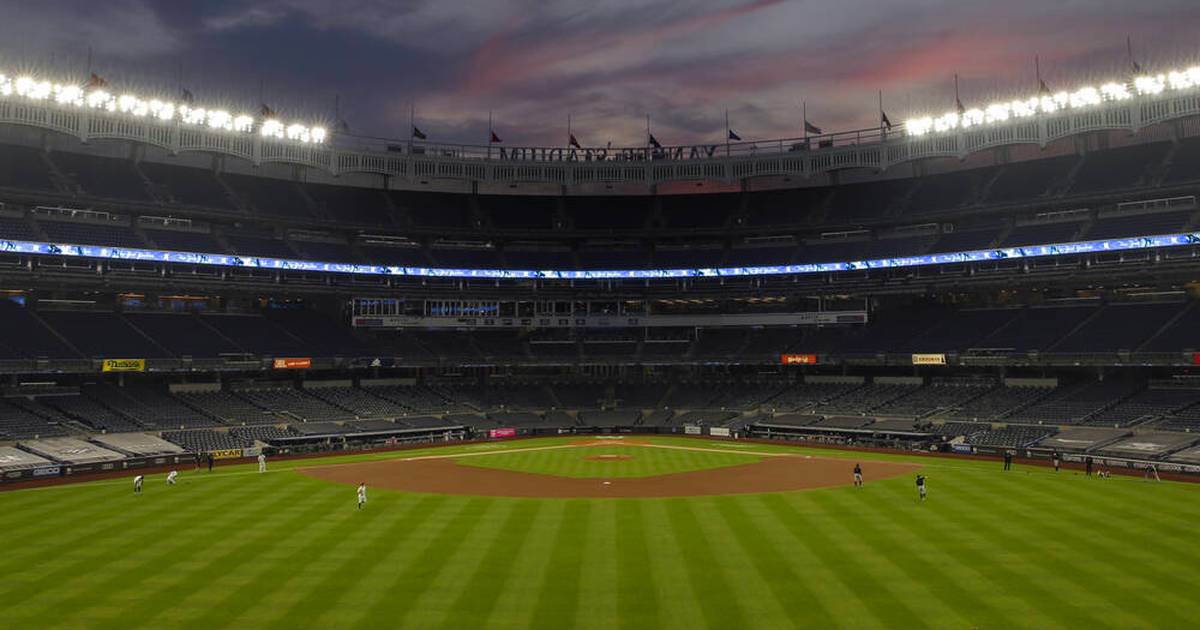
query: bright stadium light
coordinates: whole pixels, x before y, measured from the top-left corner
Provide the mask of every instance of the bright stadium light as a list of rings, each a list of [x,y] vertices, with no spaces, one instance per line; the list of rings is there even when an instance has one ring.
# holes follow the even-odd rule
[[[0,98],[16,97],[33,101],[49,101],[61,107],[85,108],[140,118],[148,118],[161,122],[175,122],[185,125],[238,133],[254,133],[257,121],[255,117],[244,113],[234,114],[222,109],[210,109],[181,105],[159,99],[147,99],[132,93],[113,94],[104,88],[102,81],[95,81],[87,86],[65,83],[55,83],[27,75],[16,77],[0,74]],[[322,144],[329,138],[326,128],[293,123],[286,125],[280,121],[263,119],[259,125],[262,137],[311,144]]]
[[[1091,108],[1109,102],[1117,102],[1140,96],[1154,96],[1170,91],[1190,90],[1200,88],[1200,65],[1189,68],[1160,74],[1137,76],[1130,82],[1107,82],[1098,87],[1084,86],[1074,90],[996,103],[962,112],[949,112],[939,116],[923,116],[910,119],[905,122],[905,130],[909,136],[917,137],[935,133],[941,133],[972,128],[982,125],[1000,124],[1014,118],[1026,118],[1039,114],[1052,114],[1066,110]]]
[[[263,137],[283,138],[285,132],[283,124],[277,120],[264,120],[261,126],[260,132]]]

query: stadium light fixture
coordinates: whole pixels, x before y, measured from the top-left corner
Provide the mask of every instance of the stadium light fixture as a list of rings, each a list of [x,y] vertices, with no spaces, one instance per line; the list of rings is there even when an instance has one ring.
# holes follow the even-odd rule
[[[232,113],[222,109],[205,109],[158,99],[147,99],[132,93],[113,94],[101,86],[88,87],[67,83],[56,83],[27,75],[12,77],[0,72],[0,98],[17,98],[31,101],[50,102],[62,107],[97,110],[137,118],[149,119],[165,123],[177,122],[183,125],[237,133],[253,133],[257,128],[263,137],[290,141],[305,144],[322,144],[328,140],[328,131],[323,127],[296,123],[286,124],[272,118],[259,119],[246,113]]]
[[[1165,92],[1188,90],[1200,87],[1200,65],[1186,69],[1135,77],[1130,83],[1108,82],[1097,87],[1085,86],[1072,91],[1065,91],[1009,101],[994,103],[982,108],[948,112],[939,116],[922,116],[905,120],[905,130],[909,136],[918,137],[934,133],[944,133],[987,125],[999,124],[1016,119],[1024,119],[1040,114],[1051,114],[1071,109],[1082,109],[1143,96],[1155,96]]]

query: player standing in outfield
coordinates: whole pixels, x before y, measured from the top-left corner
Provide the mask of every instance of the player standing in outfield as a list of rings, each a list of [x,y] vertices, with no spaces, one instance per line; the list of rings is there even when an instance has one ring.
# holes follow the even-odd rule
[[[1055,449],[1052,453],[1052,460],[1054,469],[1056,473],[1060,470],[1061,461],[1059,453]]]
[[[366,483],[360,483],[357,489],[357,509],[362,510],[365,504],[367,499],[366,494]]]
[[[853,470],[854,486],[857,487],[863,487],[863,481],[862,470],[860,464],[856,463],[856,464]]]
[[[926,476],[919,474],[916,477],[916,485],[919,491],[919,495],[921,502],[925,501],[926,497]]]
[[[168,474],[166,478],[167,484],[172,486],[176,484],[176,479],[179,473],[175,470],[171,470]]]
[[[258,465],[258,469],[259,473],[266,473],[266,458],[264,454],[260,452],[257,457]]]
[[[1003,470],[1007,471],[1011,469],[1013,454],[1011,450],[1005,450],[1003,457]]]
[[[134,485],[134,491],[136,495],[140,495],[141,493],[144,477],[143,475],[136,475],[133,481]]]

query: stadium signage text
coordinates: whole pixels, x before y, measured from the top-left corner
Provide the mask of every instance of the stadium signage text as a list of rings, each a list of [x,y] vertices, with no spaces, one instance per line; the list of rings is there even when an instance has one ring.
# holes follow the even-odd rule
[[[102,364],[102,372],[144,372],[146,368],[146,363],[145,359],[105,359]]]
[[[816,364],[818,361],[816,354],[781,354],[781,363],[784,365],[809,365]]]
[[[209,452],[214,459],[234,459],[243,457],[243,449],[220,449],[218,450],[214,450]]]
[[[514,428],[500,428],[489,430],[489,438],[508,438],[517,436],[517,430]]]
[[[990,262],[1016,259],[1117,252],[1155,248],[1200,245],[1200,231],[1092,241],[1084,241],[1005,248],[940,253],[906,257],[836,262],[743,267],[657,269],[585,270],[477,269],[409,267],[354,264],[218,254],[12,240],[0,240],[0,253],[103,259],[322,273],[412,277],[533,280],[656,279],[793,275],[915,267],[919,266]]]
[[[912,361],[913,365],[946,365],[947,361],[945,354],[938,353],[932,354],[912,354]]]
[[[312,367],[312,358],[275,358],[272,365],[274,369],[307,369]]]
[[[618,149],[600,148],[540,148],[530,147],[498,148],[500,160],[549,162],[562,161],[566,162],[617,161],[682,160],[712,159],[717,156],[718,145],[714,144],[674,146],[660,148],[622,148]]]

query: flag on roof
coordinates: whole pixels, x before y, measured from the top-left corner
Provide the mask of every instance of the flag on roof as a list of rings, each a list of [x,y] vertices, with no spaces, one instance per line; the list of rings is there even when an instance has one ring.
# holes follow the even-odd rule
[[[738,135],[733,130],[729,129],[727,132],[727,139],[731,141],[740,141],[743,139]]]
[[[955,100],[956,104],[956,109],[957,113],[961,116],[965,113],[966,109],[960,99],[957,96]]]
[[[264,103],[260,105],[260,115],[265,118],[272,118],[276,116],[276,112],[270,107]]]
[[[889,130],[893,129],[892,128],[892,124],[886,113],[886,112],[881,111],[881,126]]]
[[[89,79],[87,83],[87,87],[94,88],[103,87],[107,87],[107,82],[104,78],[99,75],[95,73],[91,73]]]
[[[569,139],[568,146],[576,148],[582,148],[576,137],[575,137],[573,133],[569,133]]]
[[[647,135],[649,136],[648,140],[650,145],[655,148],[659,149],[663,148],[662,147],[661,143],[654,137],[652,133]]]
[[[420,140],[427,140],[427,135],[414,125],[411,131],[411,137]]]
[[[1050,95],[1051,91],[1045,81],[1039,78],[1039,94],[1042,96]]]
[[[490,143],[501,143],[502,141],[495,132],[493,129],[490,133]]]
[[[804,126],[805,132],[808,133],[819,135],[823,133],[823,130],[819,127],[813,124],[807,120],[804,120]]]
[[[185,88],[181,88],[181,92],[180,99],[183,103],[191,105],[194,101],[194,95],[190,91]]]

